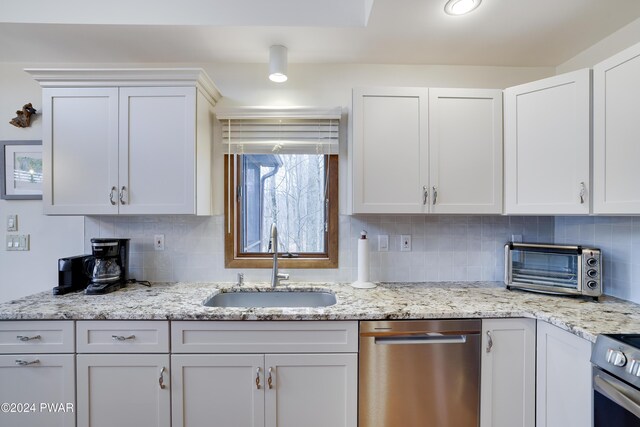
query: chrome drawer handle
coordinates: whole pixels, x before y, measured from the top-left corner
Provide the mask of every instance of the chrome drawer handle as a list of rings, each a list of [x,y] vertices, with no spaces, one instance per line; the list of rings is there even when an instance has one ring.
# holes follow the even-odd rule
[[[116,201],[114,199],[114,192],[117,192],[117,187],[113,186],[111,189],[109,196],[109,198],[111,205],[116,205]]]
[[[428,190],[427,186],[423,186],[423,205],[425,205],[427,204],[428,196]]]
[[[15,360],[15,364],[21,366],[27,366],[35,364],[39,364],[41,362],[37,359],[30,361],[21,360],[17,359],[19,360]]]
[[[491,352],[493,346],[493,342],[492,335],[490,331],[487,331],[486,334],[488,338],[487,346],[486,348],[486,352],[489,353]]]
[[[160,389],[165,389],[166,385],[165,387],[163,376],[163,375],[166,369],[165,367],[162,367],[160,371],[159,378],[159,385]]]
[[[580,202],[582,204],[586,203],[585,202],[586,187],[584,182],[580,182],[580,190],[579,194]]]
[[[30,341],[33,340],[40,340],[42,336],[38,335],[31,337],[18,335],[16,338],[21,341],[24,342]]]
[[[434,185],[432,188],[432,204],[435,205],[436,205],[437,199],[438,194],[437,189]]]
[[[268,388],[271,389],[273,388],[272,370],[274,368],[270,367],[269,368],[268,373],[269,373],[267,381],[268,384]]]
[[[115,340],[120,341],[133,340],[135,339],[135,335],[125,336],[112,335],[112,339]]]
[[[256,388],[259,389],[260,389],[260,370],[259,366],[256,370],[256,376],[255,380]]]
[[[124,200],[126,192],[127,191],[125,186],[122,186],[122,187],[119,194],[119,199],[121,204],[124,205],[126,204],[125,200]]]

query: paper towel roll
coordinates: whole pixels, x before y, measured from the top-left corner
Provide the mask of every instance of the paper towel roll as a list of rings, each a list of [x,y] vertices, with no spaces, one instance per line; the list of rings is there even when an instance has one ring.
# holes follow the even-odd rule
[[[357,280],[360,282],[369,282],[369,243],[368,239],[364,238],[358,239],[358,261]]]
[[[358,240],[358,248],[357,255],[358,259],[357,280],[350,285],[357,288],[373,288],[377,285],[369,281],[369,271],[370,267],[369,258],[369,242],[366,231],[362,231],[361,236]]]

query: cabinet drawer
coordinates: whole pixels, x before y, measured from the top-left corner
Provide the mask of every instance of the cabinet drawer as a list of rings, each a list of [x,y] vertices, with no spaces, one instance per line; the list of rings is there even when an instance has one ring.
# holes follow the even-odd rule
[[[167,353],[169,349],[168,322],[160,321],[77,321],[77,353]]]
[[[74,343],[74,332],[73,321],[0,321],[0,353],[73,353],[75,348]]]
[[[235,321],[207,322],[198,321],[176,321],[171,323],[172,353],[277,353],[286,352],[307,353],[338,352],[357,352],[358,344],[358,323],[354,321],[329,321],[307,322],[302,321],[280,322],[258,321],[259,322]]]

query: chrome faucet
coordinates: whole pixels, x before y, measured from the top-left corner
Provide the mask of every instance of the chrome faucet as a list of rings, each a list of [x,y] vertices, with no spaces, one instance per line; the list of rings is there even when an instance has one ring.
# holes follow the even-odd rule
[[[278,236],[277,227],[274,222],[271,227],[270,234],[270,238],[268,248],[268,252],[273,254],[273,265],[271,279],[271,287],[274,288],[278,285],[280,280],[288,280],[290,274],[278,273]]]

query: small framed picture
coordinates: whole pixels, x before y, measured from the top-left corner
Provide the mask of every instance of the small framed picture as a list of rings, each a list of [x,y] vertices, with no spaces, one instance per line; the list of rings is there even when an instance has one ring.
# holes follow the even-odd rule
[[[0,198],[10,200],[15,200],[42,199],[43,180],[42,159],[42,140],[35,141],[0,141],[0,151],[1,155],[0,172]]]

